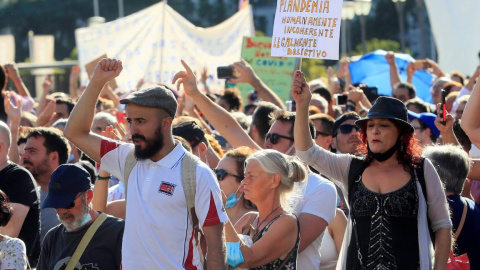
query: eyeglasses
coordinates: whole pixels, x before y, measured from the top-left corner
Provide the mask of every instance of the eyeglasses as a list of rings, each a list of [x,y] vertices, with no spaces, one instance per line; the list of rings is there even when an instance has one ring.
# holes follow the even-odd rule
[[[271,140],[270,141],[272,144],[276,144],[278,142],[278,138],[282,138],[287,139],[291,141],[294,141],[294,139],[295,138],[291,137],[280,135],[276,133],[267,133],[265,139],[265,141]]]
[[[346,124],[344,125],[339,126],[338,131],[339,129],[341,133],[347,135],[345,134],[350,134],[354,128],[356,133],[359,129],[356,125],[348,124]],[[336,135],[338,132],[335,133],[335,134]]]
[[[316,138],[320,135],[325,136],[323,137],[331,136],[331,134],[316,130],[316,133],[315,138]]]
[[[418,127],[413,126],[414,130],[419,130],[420,131],[424,130],[424,128],[420,126]]]
[[[82,192],[78,194],[70,205],[66,207],[63,208],[66,209],[73,209],[71,208],[75,207],[75,200],[81,196],[81,195],[85,193],[83,192]]]
[[[232,174],[223,169],[213,169],[213,173],[214,172],[216,176],[218,181],[223,181],[226,176],[229,175],[239,179],[243,179],[244,177]]]

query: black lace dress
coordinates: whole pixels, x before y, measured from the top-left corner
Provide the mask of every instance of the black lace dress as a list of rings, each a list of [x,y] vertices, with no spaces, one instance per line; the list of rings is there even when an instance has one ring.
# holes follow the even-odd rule
[[[298,219],[297,217],[297,222],[298,234],[296,242],[291,252],[287,256],[286,260],[289,260],[284,264],[285,266],[281,269],[289,270],[293,270],[297,269],[297,262],[298,250],[300,239],[300,233]],[[281,266],[283,262],[279,257],[277,259],[265,265],[254,268],[248,268],[251,270],[282,270],[278,268]],[[264,235],[265,235],[269,228],[277,219],[286,213],[281,213],[274,218],[259,232],[253,238],[254,243],[260,239]]]
[[[419,269],[419,254],[417,220],[419,202],[415,178],[413,178],[401,188],[395,191],[383,194],[376,193],[366,188],[359,177],[359,180],[355,181],[351,189],[352,199],[351,206],[352,216],[355,222],[352,231],[352,236],[349,244],[346,269],[361,269],[355,235],[357,233],[364,269],[387,270],[402,269]]]

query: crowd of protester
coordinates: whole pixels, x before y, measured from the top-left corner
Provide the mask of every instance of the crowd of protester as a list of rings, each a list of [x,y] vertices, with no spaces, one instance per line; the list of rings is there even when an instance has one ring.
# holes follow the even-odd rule
[[[445,72],[433,60],[425,59],[422,67],[433,75],[430,91],[433,104],[420,99],[411,80],[419,66],[410,61],[407,68],[407,81],[401,81],[393,52],[384,56],[390,68],[391,96],[372,96],[365,93],[366,85],[352,85],[347,60],[342,58],[336,70],[328,67],[328,77],[307,82],[301,70],[292,74],[291,93],[293,109],[265,84],[245,60],[231,63],[235,76],[226,80],[225,89],[211,89],[207,83],[208,70],[204,68],[197,77],[185,61],[170,84],[140,81],[135,89],[113,89],[107,83],[123,73],[121,60],[104,58],[98,63],[87,86],[79,85],[80,66],[71,68],[69,89],[56,89],[49,75],[44,78],[41,94],[34,99],[23,82],[15,63],[0,64],[0,269],[206,269],[385,269],[445,269],[451,252],[455,257],[467,253],[471,269],[480,269],[480,118],[478,114],[480,107],[480,66],[468,77],[457,71]],[[248,83],[255,89],[246,100],[242,99],[236,83]],[[6,89],[9,79],[15,89]]]

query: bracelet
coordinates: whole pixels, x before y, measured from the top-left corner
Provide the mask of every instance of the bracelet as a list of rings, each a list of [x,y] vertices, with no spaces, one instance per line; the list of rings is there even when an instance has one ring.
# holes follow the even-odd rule
[[[99,175],[97,175],[97,180],[110,180],[111,178],[111,176],[105,177],[103,177]]]

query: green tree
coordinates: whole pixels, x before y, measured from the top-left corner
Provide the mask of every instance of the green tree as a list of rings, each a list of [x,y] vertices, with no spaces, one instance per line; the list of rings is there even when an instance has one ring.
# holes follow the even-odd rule
[[[367,52],[370,52],[381,49],[382,50],[388,51],[401,52],[400,43],[396,41],[392,40],[385,40],[376,38],[372,38],[366,42],[366,46]],[[361,55],[362,53],[362,48],[361,44],[358,44],[355,48],[355,49],[352,53],[355,55]]]

